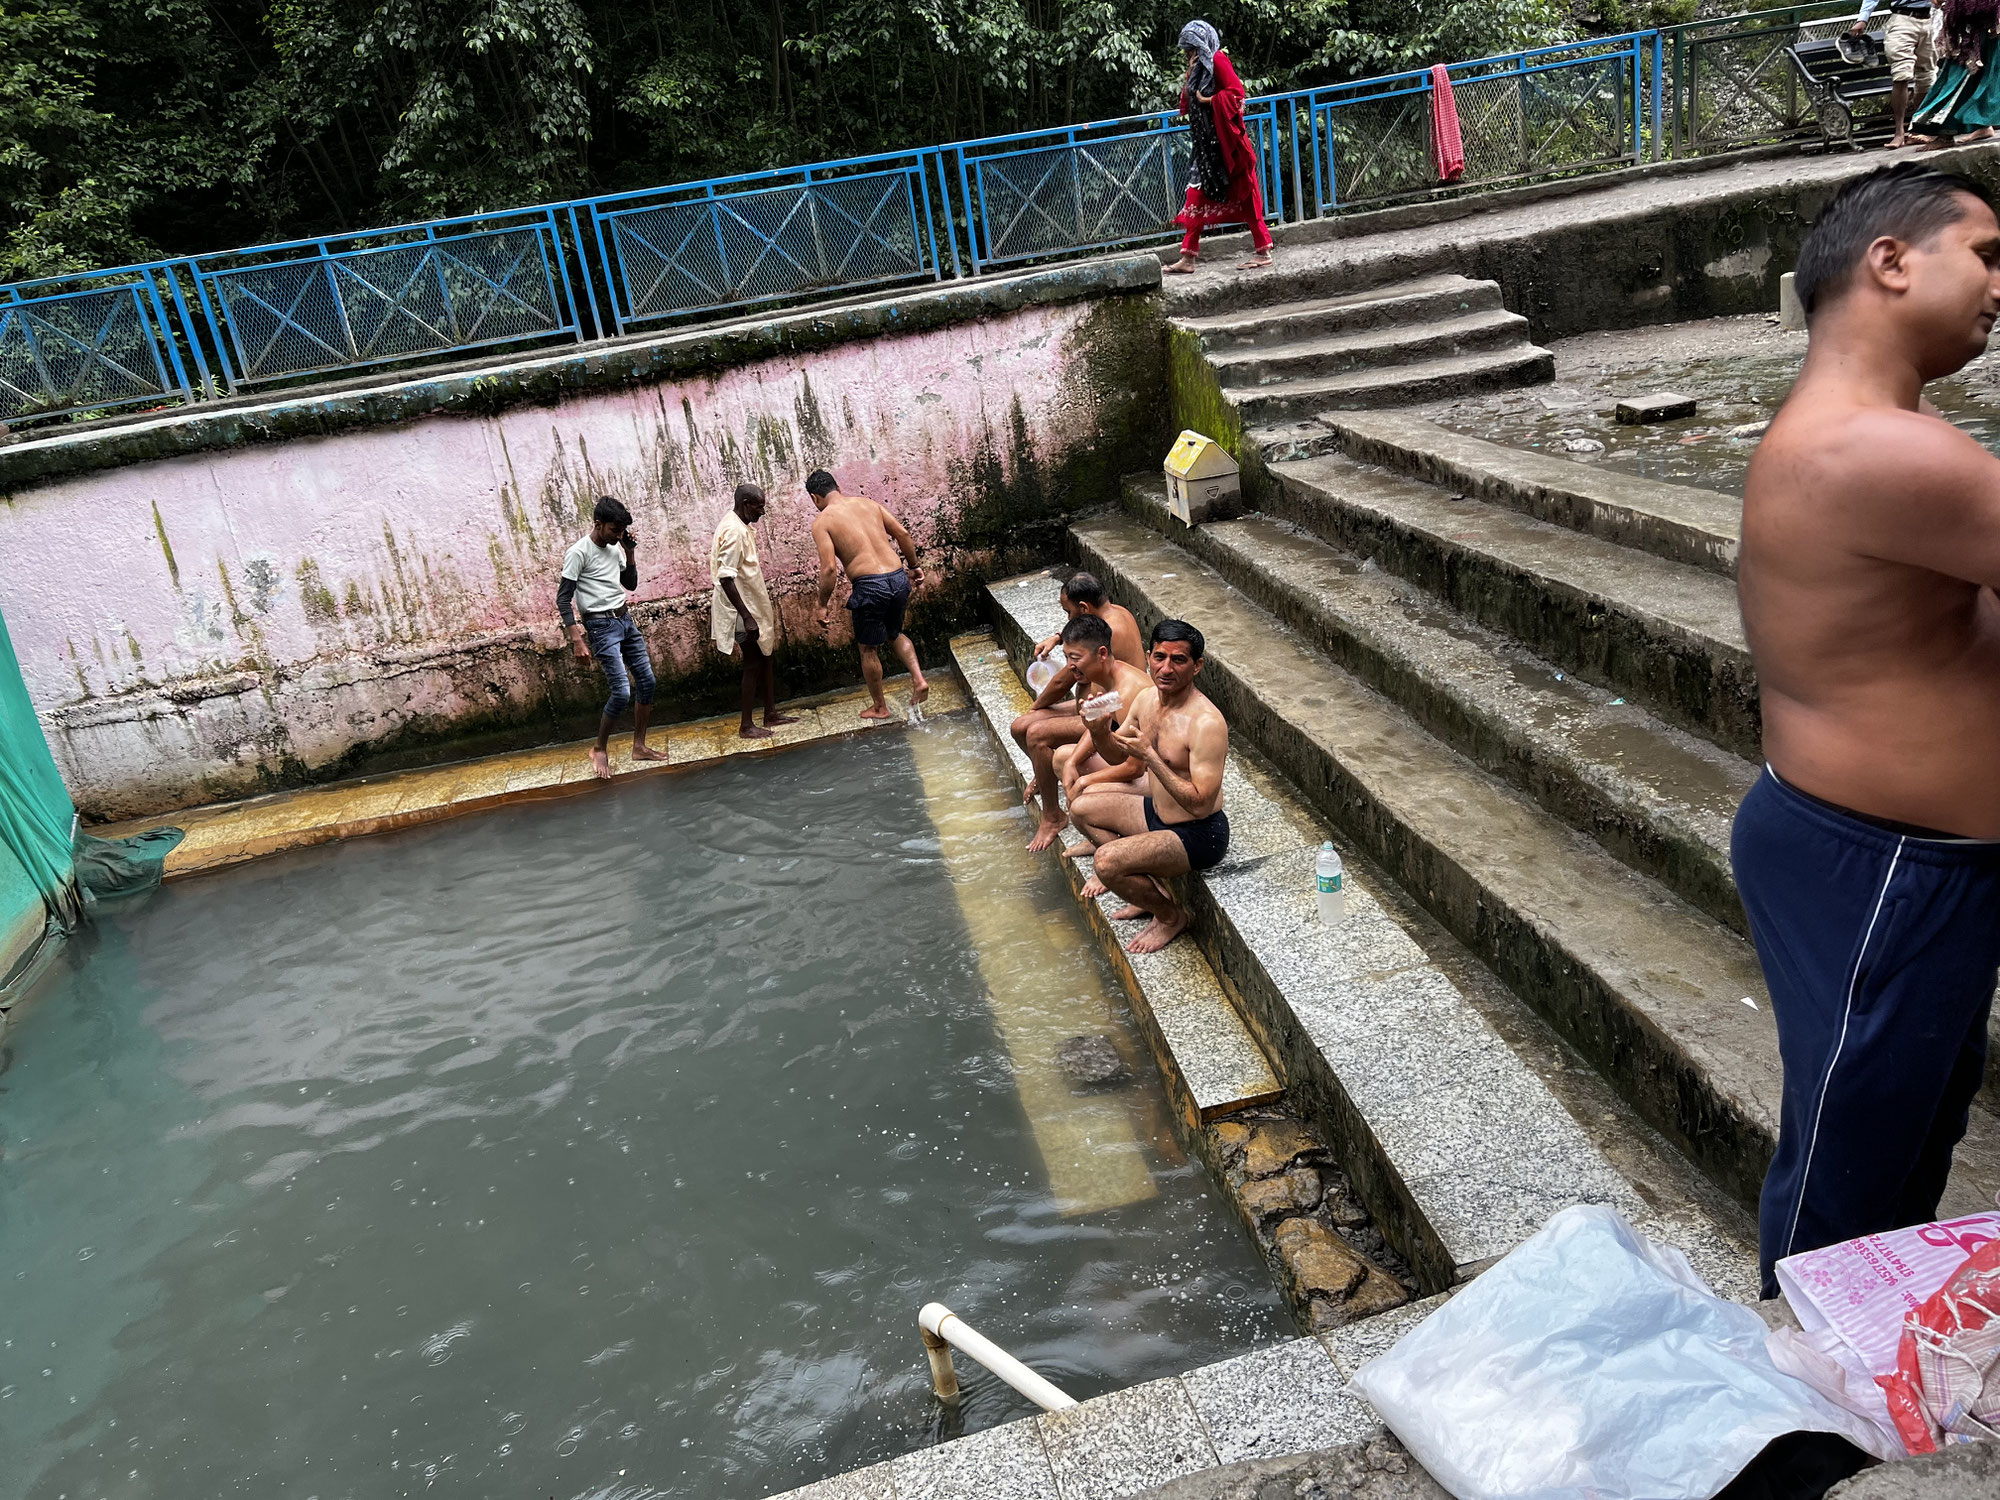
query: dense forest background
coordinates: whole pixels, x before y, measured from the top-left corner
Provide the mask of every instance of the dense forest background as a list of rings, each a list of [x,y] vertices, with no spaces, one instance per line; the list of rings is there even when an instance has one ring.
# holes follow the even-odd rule
[[[1230,0],[1205,8],[1162,0],[0,0],[0,280],[656,184],[1166,107],[1181,73],[1174,39],[1191,15],[1213,21],[1253,93],[1554,41],[1638,19],[1609,3],[1579,22],[1560,0]]]

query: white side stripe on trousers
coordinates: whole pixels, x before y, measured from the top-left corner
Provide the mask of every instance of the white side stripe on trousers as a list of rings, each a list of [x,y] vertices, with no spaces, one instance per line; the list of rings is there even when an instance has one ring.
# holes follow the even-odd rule
[[[1891,882],[1898,865],[1906,840],[1900,836],[1881,887],[1851,973],[1844,1005],[1840,1034],[1822,1079],[1796,1195],[1793,1215],[1787,1232],[1784,1252],[1774,1260],[1792,1254],[1820,1126],[1833,1072],[1840,1059],[1848,1032],[1858,979]]]

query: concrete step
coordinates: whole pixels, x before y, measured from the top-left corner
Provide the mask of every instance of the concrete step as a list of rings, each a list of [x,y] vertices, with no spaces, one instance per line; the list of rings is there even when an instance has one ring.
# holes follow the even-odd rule
[[[1396,412],[1370,412],[1326,418],[1348,456],[1404,473],[1453,492],[1507,506],[1541,519],[1660,556],[1733,576],[1740,539],[1741,501],[1709,490],[1660,482],[1459,434],[1419,418]]]
[[[1746,758],[1760,758],[1760,722],[1754,675],[1732,580],[1714,571],[1668,560],[1497,505],[1461,496],[1339,455],[1273,464],[1264,510],[1301,526],[1339,548],[1420,586],[1480,625],[1515,638],[1549,663],[1647,707],[1665,719]]]
[[[1399,406],[1544,382],[1553,378],[1553,355],[1544,349],[1524,344],[1498,350],[1477,350],[1396,366],[1391,370],[1364,370],[1246,390],[1225,389],[1223,395],[1240,410],[1246,425],[1257,426],[1314,416],[1327,412]]]
[[[1273,347],[1303,339],[1330,337],[1362,330],[1411,325],[1501,308],[1502,302],[1498,283],[1445,274],[1337,296],[1249,308],[1203,317],[1175,318],[1174,325],[1196,334],[1204,350],[1212,354],[1242,349]]]
[[[1399,324],[1313,336],[1258,348],[1210,351],[1207,356],[1223,387],[1245,389],[1316,380],[1366,370],[1387,370],[1461,354],[1528,347],[1526,318],[1495,307],[1414,324]]]
[[[1316,646],[1329,660],[1407,710],[1428,732],[1705,913],[1748,934],[1728,861],[1733,811],[1759,774],[1755,765],[1564,672],[1514,642],[1465,620],[1422,591],[1283,521],[1261,514],[1190,529],[1170,520],[1161,477],[1141,474],[1125,480],[1126,512],[1185,547]]]
[[[1128,516],[1116,515],[1072,527],[1076,556],[1147,626],[1167,615],[1193,620],[1209,638],[1202,685],[1230,719],[1314,804],[1587,1057],[1633,1104],[1726,1190],[1753,1202],[1775,1137],[1782,1083],[1776,1036],[1754,953],[1741,938],[1450,749],[1408,715],[1347,673],[1199,559]],[[1984,1207],[2000,1184],[2000,1131],[1985,1110],[1975,1108],[1972,1129],[1960,1148],[1944,1209],[1953,1214]]]

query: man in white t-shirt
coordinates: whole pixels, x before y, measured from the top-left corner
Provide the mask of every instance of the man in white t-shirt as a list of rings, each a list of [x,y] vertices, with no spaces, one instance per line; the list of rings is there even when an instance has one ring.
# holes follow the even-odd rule
[[[610,775],[608,744],[615,722],[629,703],[634,708],[633,760],[666,761],[669,753],[648,746],[647,732],[656,685],[645,644],[631,618],[627,592],[637,587],[635,540],[629,531],[631,516],[625,505],[611,496],[596,500],[592,531],[565,552],[556,604],[578,660],[598,659],[611,689],[601,716],[598,739],[588,754],[595,776],[607,780]],[[583,616],[579,623],[572,606]]]
[[[719,523],[711,545],[710,570],[714,590],[712,598],[712,642],[724,654],[742,653],[742,675],[740,736],[747,739],[771,738],[773,728],[796,721],[793,716],[783,714],[777,709],[772,658],[778,636],[777,618],[762,573],[753,527],[766,511],[766,494],[755,484],[743,483],[736,487],[732,508]],[[753,711],[761,695],[764,711],[763,728],[753,723]]]

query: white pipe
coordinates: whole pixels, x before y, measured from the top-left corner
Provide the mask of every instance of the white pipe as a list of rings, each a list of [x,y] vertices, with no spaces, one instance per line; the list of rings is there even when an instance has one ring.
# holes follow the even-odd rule
[[[1072,1398],[974,1330],[942,1303],[925,1304],[920,1313],[920,1328],[926,1334],[960,1350],[1044,1410],[1057,1411],[1078,1405]],[[938,1391],[947,1400],[956,1395],[955,1377],[952,1392]],[[937,1361],[933,1358],[934,1385]]]

